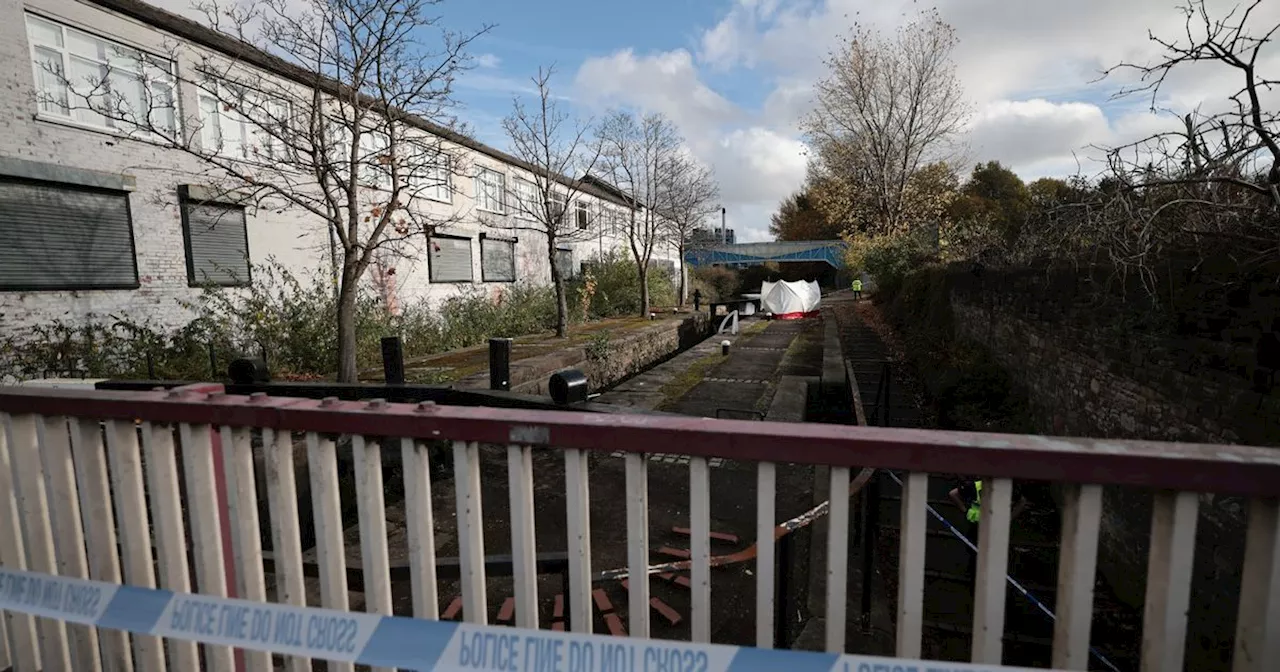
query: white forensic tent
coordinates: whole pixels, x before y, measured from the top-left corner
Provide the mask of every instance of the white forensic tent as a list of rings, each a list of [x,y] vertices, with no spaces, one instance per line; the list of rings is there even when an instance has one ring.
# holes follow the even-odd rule
[[[821,299],[821,293],[817,282],[808,281],[786,282],[766,282],[762,283],[761,296],[761,305],[764,312],[773,314],[776,319],[796,319],[816,315]]]

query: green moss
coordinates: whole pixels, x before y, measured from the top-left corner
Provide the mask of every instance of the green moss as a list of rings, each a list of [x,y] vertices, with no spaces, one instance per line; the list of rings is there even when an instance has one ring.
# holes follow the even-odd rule
[[[685,371],[669,380],[660,390],[663,396],[663,400],[658,406],[659,410],[670,410],[674,405],[703,380],[710,369],[724,360],[723,356],[717,352],[708,355],[692,363]]]

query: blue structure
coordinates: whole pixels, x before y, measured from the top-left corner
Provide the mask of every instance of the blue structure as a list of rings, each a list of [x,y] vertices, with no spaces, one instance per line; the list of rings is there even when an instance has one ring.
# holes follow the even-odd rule
[[[825,262],[837,269],[844,268],[844,252],[847,246],[844,241],[830,240],[826,241],[796,241],[732,244],[714,244],[703,249],[687,250],[684,257],[685,263],[695,267],[717,264],[731,266],[744,266],[757,265],[769,262]]]

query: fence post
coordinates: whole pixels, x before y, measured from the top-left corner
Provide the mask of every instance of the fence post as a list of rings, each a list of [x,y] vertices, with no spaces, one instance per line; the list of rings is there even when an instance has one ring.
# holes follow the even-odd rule
[[[381,346],[384,374],[384,383],[390,385],[403,385],[405,381],[405,371],[402,342],[399,336],[390,336],[381,338]]]
[[[865,490],[862,535],[863,533],[862,570],[861,619],[864,633],[870,634],[872,622],[871,611],[872,593],[874,578],[874,564],[876,539],[878,527],[879,490],[878,472],[866,483]]]
[[[509,338],[490,338],[489,343],[489,366],[490,390],[509,391],[511,387],[510,380],[510,366],[513,340]]]
[[[774,619],[774,648],[781,649],[789,649],[791,645],[790,636],[790,602],[792,598],[790,585],[792,558],[793,534],[785,534],[776,539],[776,552],[775,562],[776,574],[775,580]]]

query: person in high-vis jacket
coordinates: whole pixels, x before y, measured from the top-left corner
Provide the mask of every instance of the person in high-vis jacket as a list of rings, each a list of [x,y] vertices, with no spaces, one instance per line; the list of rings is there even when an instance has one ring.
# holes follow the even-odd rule
[[[964,512],[967,524],[965,534],[976,547],[979,542],[979,529],[983,488],[983,479],[966,481],[949,492],[949,496],[956,505]],[[1019,516],[1026,507],[1028,502],[1015,484],[1014,493],[1019,499],[1012,509],[1011,522]],[[976,576],[976,566],[977,553],[971,553],[969,565],[971,574]]]
[[[855,301],[860,300],[863,287],[862,280],[859,278],[852,281],[852,290],[854,294]]]

